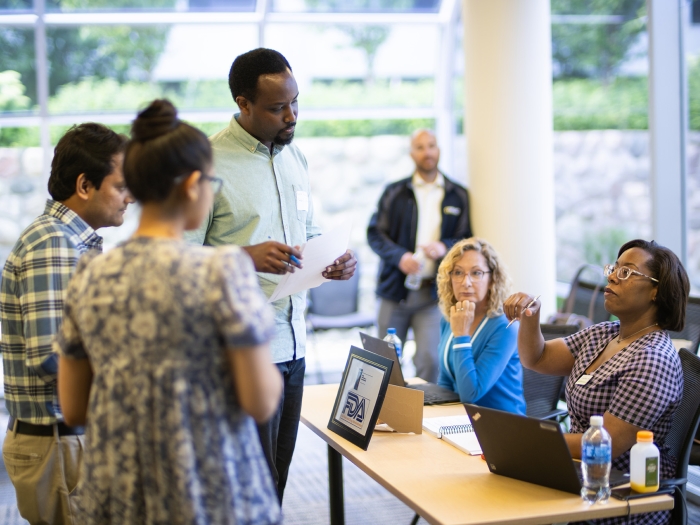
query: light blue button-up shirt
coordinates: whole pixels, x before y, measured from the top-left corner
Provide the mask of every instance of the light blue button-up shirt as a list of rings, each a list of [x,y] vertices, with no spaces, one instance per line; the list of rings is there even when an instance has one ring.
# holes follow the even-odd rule
[[[214,173],[225,181],[222,190],[216,197],[208,218],[198,230],[186,234],[187,239],[196,243],[215,246],[225,244],[247,246],[274,240],[291,246],[302,245],[309,239],[322,233],[314,219],[306,158],[295,145],[274,146],[272,155],[267,147],[244,130],[238,123],[236,114],[231,120],[229,126],[210,138],[214,152]],[[305,356],[306,328],[304,314],[306,303],[306,292],[301,292],[274,302],[276,335],[271,344],[273,362],[284,362]],[[258,273],[259,284],[268,298],[283,276],[266,273]]]

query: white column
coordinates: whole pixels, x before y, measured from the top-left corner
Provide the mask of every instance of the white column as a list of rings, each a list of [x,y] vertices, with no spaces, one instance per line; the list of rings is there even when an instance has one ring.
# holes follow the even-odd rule
[[[681,16],[684,12],[681,0],[647,0],[649,47],[649,134],[651,169],[652,237],[658,242],[674,251],[685,264],[687,260],[686,245],[687,224],[685,195],[686,188],[685,131],[687,127],[686,97]]]
[[[463,0],[465,60],[465,125],[472,210],[471,215],[475,233],[493,244],[508,266],[514,282],[515,290],[540,295],[545,316],[556,310],[556,293],[554,201],[552,155],[552,88],[550,5],[549,0]]]

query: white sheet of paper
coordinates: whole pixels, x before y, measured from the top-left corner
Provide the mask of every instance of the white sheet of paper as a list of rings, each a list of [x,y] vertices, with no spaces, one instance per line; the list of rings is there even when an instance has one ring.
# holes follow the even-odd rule
[[[301,249],[303,256],[302,263],[303,269],[296,268],[294,272],[285,274],[267,302],[272,302],[301,291],[316,287],[328,281],[321,274],[327,267],[333,264],[335,260],[346,252],[349,241],[352,224],[347,223],[308,241]]]

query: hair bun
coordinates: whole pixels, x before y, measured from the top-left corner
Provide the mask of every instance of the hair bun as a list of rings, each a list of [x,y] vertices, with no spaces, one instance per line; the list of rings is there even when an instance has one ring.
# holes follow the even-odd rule
[[[146,141],[164,135],[177,128],[181,121],[177,117],[177,110],[169,100],[165,99],[156,99],[145,109],[138,114],[136,119],[132,123],[131,132],[132,140],[139,141]]]

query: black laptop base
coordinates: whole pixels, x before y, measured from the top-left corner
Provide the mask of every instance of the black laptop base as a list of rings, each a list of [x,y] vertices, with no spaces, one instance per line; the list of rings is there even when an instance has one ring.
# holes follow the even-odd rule
[[[579,495],[582,485],[580,470],[580,462],[573,461],[559,424],[553,421],[542,420],[469,404],[464,404],[473,426],[489,469],[493,473]],[[617,470],[612,470],[610,476],[610,486],[614,487],[629,482],[629,475]]]

